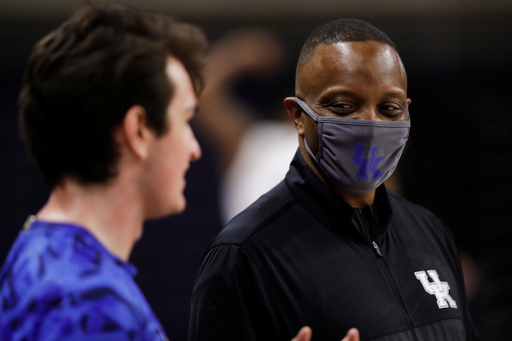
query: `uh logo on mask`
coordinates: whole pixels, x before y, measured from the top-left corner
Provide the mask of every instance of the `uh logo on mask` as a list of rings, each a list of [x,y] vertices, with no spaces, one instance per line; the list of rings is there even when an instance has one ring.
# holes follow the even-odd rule
[[[295,99],[305,113],[318,123],[319,148],[317,153],[313,154],[304,138],[305,145],[310,155],[316,162],[319,167],[332,181],[342,188],[352,193],[359,194],[370,192],[384,182],[395,170],[408,138],[410,129],[410,121],[375,121],[348,119],[336,117],[322,117],[318,115],[304,102],[300,98]]]
[[[377,169],[377,166],[383,161],[384,157],[376,158],[376,154],[379,148],[378,146],[370,147],[370,155],[368,159],[363,159],[362,156],[367,147],[363,145],[357,145],[357,143],[354,147],[354,151],[355,151],[353,160],[355,164],[360,168],[355,175],[356,178],[365,180],[369,178],[369,174],[371,177],[371,179],[378,179],[383,176],[383,172]]]

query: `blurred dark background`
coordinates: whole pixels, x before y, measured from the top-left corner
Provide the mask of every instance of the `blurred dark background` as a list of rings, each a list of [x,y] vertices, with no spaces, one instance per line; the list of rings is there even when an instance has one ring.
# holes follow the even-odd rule
[[[163,12],[201,25],[212,41],[233,29],[243,27],[264,27],[276,33],[282,41],[289,59],[275,78],[241,80],[236,89],[240,98],[264,116],[279,99],[277,95],[293,95],[295,63],[302,44],[312,30],[325,22],[342,17],[355,17],[368,21],[384,31],[395,41],[408,73],[412,123],[411,139],[399,168],[404,197],[426,207],[443,219],[453,232],[464,260],[473,317],[484,340],[510,340],[512,336],[512,189],[512,28],[512,2],[474,0],[466,2],[451,0],[342,2],[328,0],[274,3],[269,0],[256,2],[216,1],[197,0],[168,2],[153,0],[139,4],[144,8]],[[186,340],[190,297],[203,252],[222,226],[219,210],[219,182],[221,176],[214,152],[203,143],[203,158],[192,166],[187,176],[188,208],[182,215],[146,223],[143,239],[135,247],[131,260],[139,269],[137,281],[172,340]],[[46,200],[49,190],[20,141],[17,124],[17,98],[26,61],[34,43],[59,24],[76,8],[82,5],[81,1],[6,1],[0,3],[0,260],[2,262],[27,216],[36,213]],[[127,3],[138,5],[135,0]],[[204,141],[198,132],[200,142]]]

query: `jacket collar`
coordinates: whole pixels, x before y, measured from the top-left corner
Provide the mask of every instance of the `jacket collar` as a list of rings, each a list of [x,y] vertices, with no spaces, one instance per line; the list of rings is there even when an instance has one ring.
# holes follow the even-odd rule
[[[335,193],[328,188],[306,164],[298,150],[293,159],[288,172],[286,176],[285,181],[288,187],[307,211],[323,224],[338,234],[347,235],[354,237],[362,237],[366,240],[367,234],[362,225],[358,214],[356,214],[356,209],[350,206]],[[379,235],[384,233],[392,215],[392,211],[389,202],[386,188],[382,185],[377,188],[375,200],[373,207],[374,219],[374,231]]]

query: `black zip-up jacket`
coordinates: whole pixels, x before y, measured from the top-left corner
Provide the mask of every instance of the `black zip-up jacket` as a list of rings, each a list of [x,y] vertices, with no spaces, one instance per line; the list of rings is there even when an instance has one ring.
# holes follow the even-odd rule
[[[204,257],[193,293],[189,340],[291,340],[302,326],[309,325],[313,331],[313,340],[340,341],[351,327],[359,328],[361,340],[426,341],[479,340],[468,313],[460,261],[450,232],[430,211],[409,202],[381,186],[377,190],[374,208],[362,214],[347,204],[327,188],[309,168],[297,152],[285,180],[233,219],[211,244]]]

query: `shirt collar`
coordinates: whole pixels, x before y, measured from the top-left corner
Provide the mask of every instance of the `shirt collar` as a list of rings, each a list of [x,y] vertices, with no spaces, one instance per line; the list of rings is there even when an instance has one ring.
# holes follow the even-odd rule
[[[323,224],[338,233],[346,235],[359,236],[366,236],[366,232],[361,228],[356,215],[356,209],[350,206],[335,193],[327,187],[309,167],[305,162],[298,149],[295,155],[285,179],[285,181],[289,188],[306,210]],[[373,211],[375,219],[375,232],[379,235],[384,233],[392,215],[386,188],[382,185],[377,188]]]
[[[34,215],[29,216],[24,225],[23,229],[27,231],[32,231],[45,230],[45,235],[48,235],[53,229],[58,235],[54,239],[58,238],[63,239],[81,237],[88,246],[100,252],[109,259],[111,259],[114,264],[124,269],[131,277],[135,277],[138,272],[136,267],[132,264],[119,258],[106,249],[104,245],[98,240],[95,237],[92,233],[82,226],[72,223],[59,223],[41,220],[37,219]]]

